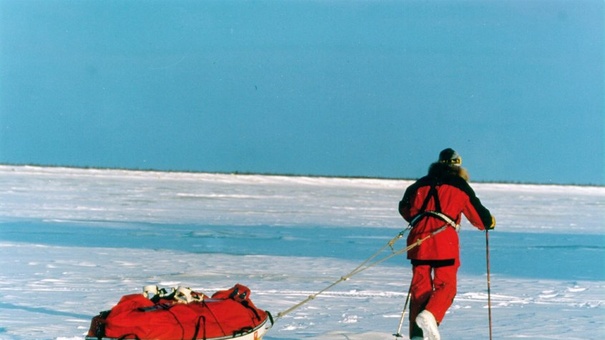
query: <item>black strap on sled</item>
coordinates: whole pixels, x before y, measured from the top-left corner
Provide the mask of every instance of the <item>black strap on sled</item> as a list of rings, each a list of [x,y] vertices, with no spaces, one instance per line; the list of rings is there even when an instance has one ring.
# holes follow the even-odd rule
[[[206,320],[205,316],[202,315],[198,317],[196,324],[194,335],[192,339],[192,340],[196,340],[198,338],[198,334],[200,330],[200,327],[203,323],[203,337],[202,339],[206,340]]]

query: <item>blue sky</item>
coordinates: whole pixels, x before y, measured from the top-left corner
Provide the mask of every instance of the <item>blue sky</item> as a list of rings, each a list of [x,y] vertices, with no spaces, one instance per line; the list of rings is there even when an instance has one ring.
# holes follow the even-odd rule
[[[456,1],[177,1],[173,0],[133,1],[0,0],[0,163],[114,167],[142,169],[275,173],[411,178],[422,176],[442,148],[453,147],[461,154],[473,180],[605,185],[604,3],[600,0],[556,1]]]

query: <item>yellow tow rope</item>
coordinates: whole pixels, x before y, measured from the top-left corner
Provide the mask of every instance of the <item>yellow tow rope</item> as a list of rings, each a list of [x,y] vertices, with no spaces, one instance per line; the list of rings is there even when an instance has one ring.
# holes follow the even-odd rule
[[[347,280],[353,276],[381,263],[395,256],[405,253],[414,248],[420,245],[427,240],[433,237],[447,228],[451,224],[447,223],[423,238],[419,239],[406,247],[395,251],[393,248],[394,243],[399,239],[403,237],[404,232],[401,232],[388,242],[375,253],[347,274],[341,277],[330,285],[314,294],[312,294],[304,300],[293,306],[283,311],[278,313],[275,319],[276,321],[314,299],[319,295],[330,289],[339,283]],[[371,262],[373,260],[388,247],[392,248],[392,253],[384,257]]]

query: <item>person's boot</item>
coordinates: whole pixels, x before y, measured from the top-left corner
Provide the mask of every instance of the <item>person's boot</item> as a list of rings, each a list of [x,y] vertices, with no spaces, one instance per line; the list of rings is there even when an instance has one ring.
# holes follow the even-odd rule
[[[427,310],[425,310],[418,314],[416,321],[417,325],[422,329],[424,338],[430,340],[441,340],[440,335],[437,323],[435,318],[431,312]]]

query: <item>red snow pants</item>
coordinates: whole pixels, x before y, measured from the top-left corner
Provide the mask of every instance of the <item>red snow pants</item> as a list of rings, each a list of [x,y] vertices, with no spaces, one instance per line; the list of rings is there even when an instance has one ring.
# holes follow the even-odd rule
[[[427,310],[432,313],[439,325],[443,319],[446,312],[453,302],[457,291],[457,271],[459,267],[459,262],[457,259],[451,263],[444,264],[444,261],[422,261],[421,264],[413,264],[413,276],[411,284],[410,319],[410,338],[414,336],[422,336],[422,330],[416,325],[415,320],[420,311]]]

